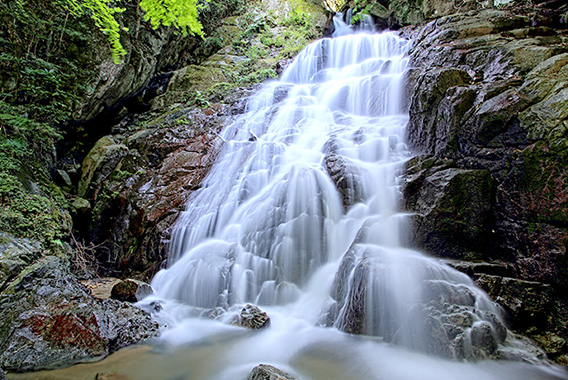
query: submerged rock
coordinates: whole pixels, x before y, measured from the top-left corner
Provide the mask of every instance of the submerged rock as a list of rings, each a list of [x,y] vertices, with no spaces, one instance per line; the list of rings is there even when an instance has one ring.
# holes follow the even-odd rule
[[[16,371],[29,371],[60,366],[102,358],[122,347],[155,337],[159,334],[158,325],[144,312],[128,304],[113,300],[102,300],[92,297],[88,289],[84,286],[69,272],[68,265],[57,257],[45,257],[24,270],[6,289],[0,296],[0,365],[6,369]]]
[[[264,364],[260,364],[252,370],[247,380],[297,380],[297,378],[273,366]]]

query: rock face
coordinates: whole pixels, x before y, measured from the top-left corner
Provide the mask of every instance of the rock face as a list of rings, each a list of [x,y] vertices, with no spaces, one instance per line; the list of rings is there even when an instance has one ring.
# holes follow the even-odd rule
[[[264,364],[260,364],[252,370],[247,380],[295,380],[297,378],[273,366]]]
[[[377,26],[382,29],[388,28],[397,29],[403,26],[420,24],[426,21],[460,13],[462,14],[471,11],[489,9],[499,9],[511,7],[516,7],[531,13],[535,8],[544,9],[545,17],[541,17],[541,22],[544,18],[549,26],[564,27],[568,26],[568,9],[562,1],[554,0],[550,1],[540,0],[535,1],[521,0],[489,0],[485,1],[469,0],[463,0],[458,4],[454,2],[445,0],[433,0],[429,1],[411,0],[349,0],[342,9],[352,8],[354,16],[361,13],[370,15]]]
[[[481,245],[489,239],[490,235],[488,228],[490,216],[491,197],[492,191],[491,184],[491,178],[487,170],[478,170],[451,168],[446,161],[418,157],[409,162],[404,191],[404,200],[406,208],[415,212],[412,219],[415,228],[411,237],[411,243],[442,257],[468,257],[479,250]]]
[[[79,188],[85,191],[85,196],[91,199],[94,206],[91,214],[92,222],[86,225],[84,233],[99,247],[97,257],[106,273],[128,275],[137,273],[146,280],[150,280],[166,258],[165,243],[169,228],[173,223],[193,190],[197,190],[223,143],[218,134],[224,123],[232,119],[231,107],[226,105],[215,105],[207,109],[187,108],[153,121],[146,122],[145,128],[102,138],[86,157],[83,167],[83,176]],[[107,147],[101,155],[99,147]],[[91,172],[98,174],[90,176]]]
[[[522,274],[528,279],[557,283],[566,281],[562,259],[565,249],[568,203],[563,194],[566,187],[566,135],[554,133],[566,120],[561,88],[568,82],[555,74],[566,68],[565,37],[549,30],[531,29],[529,18],[504,12],[486,11],[480,13],[439,19],[414,32],[412,36],[417,42],[411,51],[411,58],[417,69],[412,72],[414,87],[411,88],[410,121],[408,131],[410,143],[424,155],[417,164],[413,162],[405,191],[406,207],[422,216],[430,212],[424,206],[439,203],[438,213],[447,207],[438,201],[443,194],[459,204],[464,196],[468,199],[467,224],[482,233],[490,230],[494,239],[491,247],[471,247],[483,256],[498,259],[515,259]],[[460,178],[468,194],[437,190]],[[538,79],[545,72],[550,74],[540,90],[536,90]],[[424,238],[419,240],[416,245],[431,250]],[[546,124],[533,122],[538,112],[540,120],[549,120]],[[448,176],[452,173],[461,173],[450,182]],[[470,234],[469,241],[476,240],[475,234]],[[433,73],[429,65],[437,65]],[[523,38],[533,32],[535,37]],[[555,113],[555,117],[541,112]]]
[[[564,31],[547,27],[555,23],[545,13],[520,7],[507,11],[485,10],[439,18],[420,27],[404,29],[403,33],[414,41],[410,54],[412,66],[408,80],[410,119],[408,126],[408,141],[421,155],[410,161],[403,191],[405,208],[414,214],[412,241],[415,246],[437,256],[506,262],[511,270],[507,276],[496,278],[491,273],[476,278],[509,312],[517,331],[527,332],[527,319],[520,310],[533,310],[537,317],[545,305],[531,301],[529,295],[544,291],[551,304],[565,305],[565,297],[561,296],[568,281],[567,253],[568,225],[568,133],[568,101],[565,94],[568,83],[567,35]],[[559,341],[568,337],[565,313],[555,309],[547,320],[535,317],[532,336],[544,341],[558,353]]]
[[[125,15],[122,20],[128,30],[128,38],[137,42],[124,44],[127,51],[123,64],[117,65],[112,62],[109,51],[97,52],[96,57],[99,62],[99,67],[91,85],[93,89],[89,97],[83,101],[77,113],[77,119],[88,120],[93,118],[108,110],[127,105],[126,99],[135,95],[142,97],[147,96],[146,92],[152,91],[151,81],[157,82],[157,76],[162,75],[165,69],[177,66],[189,61],[197,61],[207,54],[198,37],[186,36],[175,33],[174,28],[162,28],[155,30],[148,24],[142,21],[143,14],[137,8],[139,4],[127,5]],[[238,1],[229,0],[215,10],[208,6],[202,8],[200,14],[206,33],[211,33],[222,18],[229,16],[239,8]]]
[[[62,260],[49,255],[41,259],[21,272],[0,295],[0,367],[13,371],[25,371],[49,368],[102,358],[119,348],[158,336],[158,326],[148,315],[132,306],[113,300],[99,300],[92,297],[87,288],[80,284],[69,271],[66,263]]]

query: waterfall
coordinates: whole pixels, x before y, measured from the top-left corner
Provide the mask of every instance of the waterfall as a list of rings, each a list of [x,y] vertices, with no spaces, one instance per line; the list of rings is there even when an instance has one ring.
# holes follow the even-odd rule
[[[238,354],[241,361],[270,360],[289,368],[301,352],[344,341],[345,332],[377,337],[355,343],[354,353],[375,349],[401,363],[403,359],[389,351],[399,347],[451,359],[485,359],[515,351],[497,306],[466,276],[435,259],[405,247],[407,216],[399,210],[400,180],[405,163],[412,156],[404,142],[408,114],[403,90],[408,42],[391,32],[379,34],[353,33],[347,25],[336,19],[336,35],[310,44],[287,68],[279,81],[269,82],[249,100],[245,114],[223,130],[221,137],[226,142],[201,189],[195,192],[173,228],[168,268],[159,272],[151,283],[163,308],[155,317],[170,326],[163,339],[185,344],[218,334],[234,337],[230,326],[192,318],[207,310],[237,311],[244,303],[254,303],[268,310],[273,320],[272,328],[255,338],[256,354]],[[451,378],[432,369],[436,365],[428,364],[436,379]],[[478,371],[469,366],[465,378],[476,378]],[[278,337],[287,343],[285,350],[274,340]],[[396,378],[423,378],[419,369],[413,376]],[[232,378],[218,373],[213,378]],[[238,366],[233,357],[227,363]]]

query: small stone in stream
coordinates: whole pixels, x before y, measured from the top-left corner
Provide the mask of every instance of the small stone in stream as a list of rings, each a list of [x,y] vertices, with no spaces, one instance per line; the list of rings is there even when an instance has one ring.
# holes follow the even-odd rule
[[[264,364],[260,364],[252,370],[247,380],[297,380],[295,377],[273,366]]]
[[[136,302],[141,300],[147,296],[154,293],[151,287],[147,284],[141,281],[127,279],[115,285],[112,289],[111,294],[111,298],[116,299],[121,301]]]
[[[241,311],[237,319],[232,324],[251,329],[261,329],[269,326],[270,322],[270,319],[267,314],[254,305],[247,304]]]
[[[117,372],[100,372],[102,373],[97,373],[95,380],[130,380],[130,377],[126,375],[115,373]]]

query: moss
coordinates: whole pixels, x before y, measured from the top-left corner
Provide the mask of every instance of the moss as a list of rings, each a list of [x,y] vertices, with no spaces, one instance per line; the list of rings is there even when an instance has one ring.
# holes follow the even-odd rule
[[[524,150],[521,155],[522,165],[522,176],[520,182],[521,200],[532,221],[567,226],[568,224],[568,170],[568,151],[552,152],[546,143],[540,142]]]

